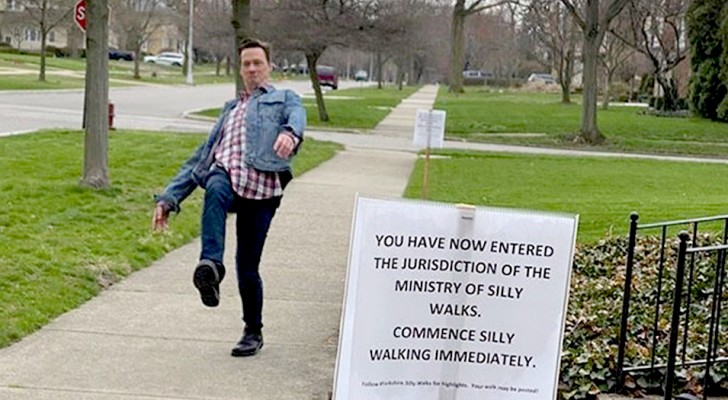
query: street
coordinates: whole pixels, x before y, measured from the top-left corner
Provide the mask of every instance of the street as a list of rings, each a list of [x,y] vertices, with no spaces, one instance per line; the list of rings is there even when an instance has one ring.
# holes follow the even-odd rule
[[[234,96],[234,84],[219,85],[181,86],[143,86],[110,88],[110,100],[115,104],[115,115],[114,124],[116,128],[130,129],[202,132],[209,130],[211,123],[186,119],[182,116],[185,112],[218,107]],[[84,90],[71,90],[25,91],[0,91],[0,136],[42,129],[81,129],[83,110]],[[309,81],[281,81],[273,83],[276,87],[291,89],[304,96],[314,95]],[[340,88],[357,87],[362,83],[350,81],[340,81]]]

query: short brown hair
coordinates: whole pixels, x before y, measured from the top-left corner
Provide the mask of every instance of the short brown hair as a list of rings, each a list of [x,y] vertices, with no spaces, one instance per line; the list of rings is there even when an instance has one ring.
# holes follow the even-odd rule
[[[243,50],[253,48],[261,48],[264,52],[266,57],[266,61],[270,64],[271,60],[270,59],[270,46],[266,43],[257,39],[251,38],[245,38],[242,42],[238,48],[238,54],[240,55]]]

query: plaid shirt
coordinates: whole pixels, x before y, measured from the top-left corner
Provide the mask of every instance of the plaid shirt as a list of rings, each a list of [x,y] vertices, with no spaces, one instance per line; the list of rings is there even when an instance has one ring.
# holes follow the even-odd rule
[[[282,196],[283,191],[278,172],[263,172],[247,166],[243,163],[244,157],[246,136],[245,115],[249,98],[242,93],[235,107],[229,114],[224,124],[221,141],[215,150],[215,156],[216,164],[223,168],[230,176],[233,189],[241,198],[259,200]]]

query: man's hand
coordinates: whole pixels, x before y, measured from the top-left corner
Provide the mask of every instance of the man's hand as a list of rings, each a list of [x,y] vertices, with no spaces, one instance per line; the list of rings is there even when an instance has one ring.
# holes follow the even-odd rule
[[[284,131],[279,134],[274,144],[273,149],[276,153],[278,157],[283,158],[289,158],[296,146],[296,141],[292,134],[287,131]]]
[[[157,232],[166,230],[168,227],[168,221],[169,209],[164,202],[160,201],[157,204],[155,208],[152,223],[152,229]]]

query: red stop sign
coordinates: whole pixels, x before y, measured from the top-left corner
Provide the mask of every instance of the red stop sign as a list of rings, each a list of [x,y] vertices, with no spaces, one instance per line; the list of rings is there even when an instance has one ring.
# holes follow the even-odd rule
[[[86,30],[86,0],[78,0],[74,7],[74,12],[73,17],[75,22],[79,28],[85,32]]]

